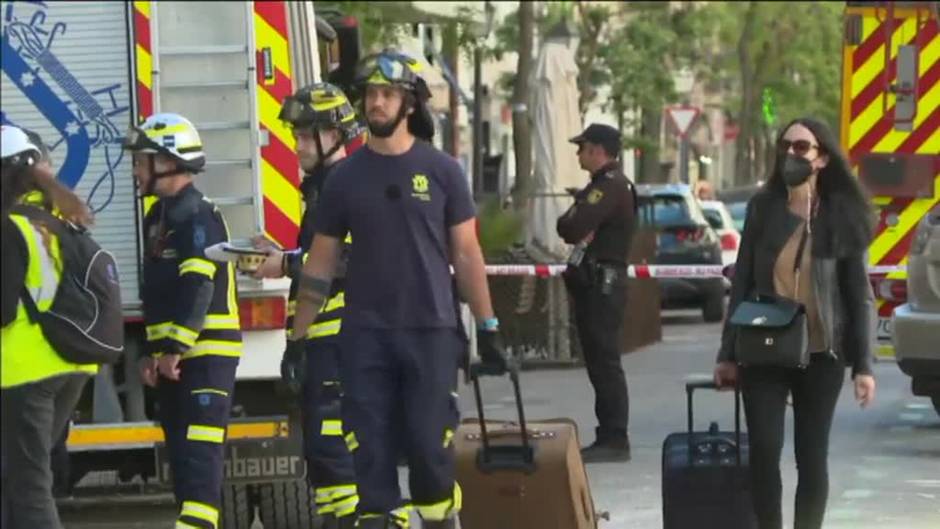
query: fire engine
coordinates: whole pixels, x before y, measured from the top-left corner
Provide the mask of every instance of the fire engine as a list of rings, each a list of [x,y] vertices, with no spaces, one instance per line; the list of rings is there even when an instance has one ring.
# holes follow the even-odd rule
[[[321,71],[340,86],[350,78],[360,51],[355,18],[333,13],[314,14],[313,2],[221,2],[92,1],[86,2],[4,2],[2,12],[2,122],[38,131],[49,144],[59,178],[85,197],[97,216],[92,236],[116,257],[120,271],[127,340],[124,362],[103,368],[86,390],[67,438],[73,482],[92,471],[116,471],[121,481],[167,479],[162,431],[156,423],[151,389],[142,387],[136,365],[144,335],[139,291],[142,213],[150,204],[137,199],[130,158],[121,148],[121,139],[128,126],[155,112],[172,111],[192,119],[201,134],[207,155],[207,171],[197,177],[197,186],[224,212],[235,244],[249,245],[251,236],[261,233],[287,249],[294,246],[303,207],[299,188],[300,170],[291,133],[277,118],[282,100],[298,87],[321,79]],[[285,342],[287,280],[258,280],[239,276],[239,306],[244,339],[228,436],[223,513],[224,528],[249,527],[257,510],[265,527],[314,527],[313,502],[304,478],[306,470],[289,407],[293,399],[278,390],[280,356]]]
[[[862,183],[871,195],[877,218],[877,227],[869,252],[869,264],[873,268],[872,281],[877,300],[879,357],[893,357],[891,319],[893,310],[906,301],[907,275],[904,268],[918,223],[940,202],[940,42],[936,2],[847,2],[845,13],[845,34],[842,63],[841,142]]]

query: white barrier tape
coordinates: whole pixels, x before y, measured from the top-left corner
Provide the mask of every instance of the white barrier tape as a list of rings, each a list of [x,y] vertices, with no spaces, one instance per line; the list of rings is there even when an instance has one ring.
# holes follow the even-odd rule
[[[683,279],[722,278],[727,267],[723,265],[630,265],[627,269],[628,278],[668,278]],[[486,275],[501,276],[527,276],[548,277],[561,275],[568,266],[564,264],[537,264],[533,265],[486,265]],[[869,275],[881,275],[896,272],[906,271],[906,266],[893,266],[875,266],[869,268]]]

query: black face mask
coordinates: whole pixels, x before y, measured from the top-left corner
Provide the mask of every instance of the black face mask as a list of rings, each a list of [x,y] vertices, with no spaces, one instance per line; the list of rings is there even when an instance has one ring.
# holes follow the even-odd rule
[[[806,182],[809,177],[814,171],[810,161],[803,157],[790,154],[787,154],[781,164],[781,175],[786,185],[790,187],[796,187]]]

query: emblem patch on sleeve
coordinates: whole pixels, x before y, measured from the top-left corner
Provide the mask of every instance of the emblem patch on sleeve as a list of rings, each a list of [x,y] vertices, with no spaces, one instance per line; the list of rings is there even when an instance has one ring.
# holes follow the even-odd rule
[[[588,195],[586,199],[587,203],[592,204],[597,204],[603,197],[603,191],[597,189],[593,189]]]

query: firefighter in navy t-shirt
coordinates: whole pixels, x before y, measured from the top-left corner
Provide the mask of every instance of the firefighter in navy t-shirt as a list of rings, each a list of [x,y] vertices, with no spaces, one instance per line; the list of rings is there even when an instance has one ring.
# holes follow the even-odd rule
[[[498,372],[507,368],[490,299],[482,254],[474,230],[475,210],[466,180],[457,162],[425,141],[434,134],[425,103],[430,95],[413,59],[388,49],[363,60],[357,71],[357,86],[363,90],[363,108],[371,133],[367,145],[346,158],[328,177],[315,223],[315,238],[301,275],[294,324],[294,338],[311,323],[327,296],[343,239],[348,232],[353,240],[346,275],[346,314],[341,333],[341,377],[344,387],[343,410],[347,444],[353,452],[359,488],[358,528],[405,527],[408,522],[398,484],[397,463],[400,453],[409,459],[411,500],[428,529],[455,527],[462,494],[454,479],[455,465],[452,440],[458,419],[456,387],[458,364],[467,347],[459,326],[449,265],[453,265],[459,290],[481,325],[478,331],[479,351],[484,363]],[[286,378],[303,377],[303,344],[298,341],[288,341]]]
[[[340,400],[342,388],[339,373],[339,335],[345,310],[343,278],[339,274],[334,280],[325,306],[314,323],[306,329],[306,378],[290,385],[291,390],[299,393],[304,419],[304,447],[308,480],[314,489],[317,512],[325,517],[323,529],[352,528],[358,497],[352,458],[344,441]],[[292,317],[300,271],[314,235],[314,220],[318,215],[319,201],[327,175],[346,155],[345,143],[358,135],[360,127],[354,111],[345,94],[337,87],[328,83],[316,83],[302,88],[284,101],[279,117],[290,127],[296,142],[296,151],[305,174],[301,187],[306,208],[301,222],[296,249],[287,253],[271,247],[267,259],[255,274],[257,278],[274,278],[286,276],[291,278],[288,333],[293,329]],[[262,248],[269,247],[269,242],[256,239],[256,245]]]

